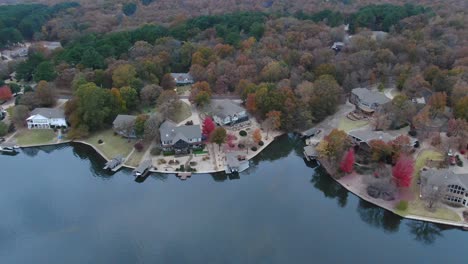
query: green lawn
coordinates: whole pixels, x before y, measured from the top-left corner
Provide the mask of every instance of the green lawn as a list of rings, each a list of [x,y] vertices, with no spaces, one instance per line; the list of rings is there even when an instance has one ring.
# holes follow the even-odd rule
[[[368,124],[370,122],[364,120],[354,121],[351,120],[346,117],[342,117],[339,123],[339,124],[338,128],[347,132],[364,126]]]
[[[454,221],[458,222],[462,220],[461,219],[459,215],[455,212],[445,207],[440,206],[433,212],[427,210],[423,202],[418,197],[414,200],[409,202],[408,204],[408,208],[405,213],[420,216],[440,219]]]
[[[191,89],[191,85],[186,85],[182,86],[177,86],[176,89],[178,95],[184,95],[190,91]]]
[[[34,145],[46,144],[55,142],[56,136],[53,130],[51,129],[36,129],[30,130],[24,129],[26,130],[19,131],[15,136],[15,137],[17,144],[21,146]]]
[[[125,158],[133,148],[134,143],[135,145],[135,139],[130,142],[125,138],[124,138],[119,135],[114,135],[114,132],[110,129],[108,130],[101,131],[93,134],[89,137],[83,141],[87,142],[87,143],[91,144],[98,149],[103,152],[106,157],[110,159],[118,155],[123,155]],[[98,144],[99,139],[103,140],[104,144]]]
[[[192,114],[190,105],[187,104],[183,102],[181,102],[181,106],[175,111],[170,115],[170,119],[176,123],[178,123],[190,117],[191,115]]]
[[[444,159],[444,155],[442,153],[432,150],[423,150],[418,156],[416,160],[415,167],[415,173],[417,173],[423,168],[426,163],[427,160],[438,160],[436,161],[442,160]]]
[[[149,142],[147,145],[144,145],[143,151],[139,152],[135,150],[125,163],[126,164],[131,166],[136,167],[142,162],[143,157],[147,151],[149,146]]]

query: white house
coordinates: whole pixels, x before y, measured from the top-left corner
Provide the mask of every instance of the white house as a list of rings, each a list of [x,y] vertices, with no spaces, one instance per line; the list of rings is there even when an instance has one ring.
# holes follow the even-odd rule
[[[171,73],[171,75],[174,79],[177,85],[183,85],[195,83],[194,82],[193,78],[190,73]]]
[[[31,113],[30,117],[26,119],[28,127],[28,129],[43,129],[56,128],[67,127],[67,123],[65,119],[65,115],[63,109],[47,108],[35,108]]]
[[[210,106],[209,104],[210,111],[212,115],[215,122],[220,125],[226,125],[230,126],[244,121],[248,121],[249,117],[245,109],[236,103],[231,100],[212,100]]]

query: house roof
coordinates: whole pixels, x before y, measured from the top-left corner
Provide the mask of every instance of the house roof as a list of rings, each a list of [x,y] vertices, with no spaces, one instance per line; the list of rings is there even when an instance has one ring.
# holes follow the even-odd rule
[[[130,123],[134,123],[136,119],[136,116],[130,115],[118,115],[113,122],[113,126],[116,127],[117,127]]]
[[[190,73],[171,73],[171,75],[177,83],[182,83],[193,82],[193,78]]]
[[[180,140],[186,141],[189,139],[197,138],[201,138],[201,130],[200,125],[186,125],[178,126],[173,122],[166,120],[160,127],[160,135],[162,141],[171,141],[174,143]]]
[[[309,157],[314,157],[318,156],[318,152],[316,151],[315,147],[309,145],[304,147],[304,153]]]
[[[35,108],[31,113],[30,117],[37,115],[40,115],[49,119],[52,119],[65,118],[64,110],[63,109],[53,108]]]
[[[361,102],[365,102],[369,104],[369,105],[376,104],[381,105],[389,102],[392,101],[383,94],[377,91],[372,91],[366,88],[356,88],[352,90],[352,93],[356,95],[359,99]]]
[[[221,118],[226,118],[224,117],[232,116],[241,112],[242,112],[246,110],[238,104],[234,102],[231,100],[223,99],[225,100],[212,100],[209,106],[210,109],[213,114]]]
[[[395,139],[395,137],[387,133],[381,131],[361,130],[353,130],[348,132],[348,135],[359,139],[364,142],[368,143],[372,140],[383,140],[384,142],[388,142],[394,139]]]
[[[452,170],[446,169],[435,169],[432,168],[421,171],[421,176],[423,184],[429,184],[435,186],[445,186],[454,184],[459,185],[468,190],[468,174],[455,174]]]

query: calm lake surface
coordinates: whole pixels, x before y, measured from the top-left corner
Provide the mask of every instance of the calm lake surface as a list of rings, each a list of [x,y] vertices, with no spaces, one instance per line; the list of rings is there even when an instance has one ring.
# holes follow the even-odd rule
[[[307,166],[300,155],[302,144],[300,140],[285,136],[273,144],[255,159],[254,164],[246,173],[234,178],[222,174],[208,175],[195,175],[187,181],[181,181],[173,175],[152,174],[142,183],[135,182],[130,170],[122,170],[112,175],[101,170],[105,162],[91,148],[80,145],[26,149],[16,156],[0,155],[0,263],[219,263],[379,263],[466,263],[466,250],[468,243],[468,232],[450,227],[403,219],[360,200],[337,184],[321,171]]]

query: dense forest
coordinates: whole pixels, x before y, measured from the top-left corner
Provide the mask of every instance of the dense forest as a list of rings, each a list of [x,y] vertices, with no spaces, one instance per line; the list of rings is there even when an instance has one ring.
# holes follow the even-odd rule
[[[61,11],[74,7],[78,7],[80,5],[75,2],[66,2],[50,6],[38,4],[20,5],[2,6],[0,9],[0,48],[4,47],[8,45],[20,42],[24,40],[31,40],[34,38],[42,38],[37,35],[42,33],[42,28],[45,24],[47,22]]]
[[[49,20],[44,27],[43,38],[61,39],[64,49],[50,53],[38,47],[31,47],[29,59],[15,66],[18,78],[26,80],[45,80],[51,86],[74,93],[83,101],[95,102],[96,109],[106,109],[98,118],[101,122],[91,125],[81,126],[86,106],[76,101],[68,108],[76,127],[86,131],[99,129],[101,124],[109,123],[117,113],[136,111],[139,106],[158,104],[158,96],[172,97],[169,93],[175,85],[168,72],[190,72],[197,82],[193,87],[191,99],[201,106],[213,94],[238,94],[251,114],[263,119],[273,112],[281,113],[281,129],[290,130],[307,127],[333,113],[346,94],[355,87],[398,87],[409,100],[421,96],[426,91],[446,93],[448,105],[455,107],[457,117],[466,118],[467,71],[468,61],[466,22],[468,18],[464,12],[448,11],[448,7],[457,1],[449,1],[444,10],[434,3],[430,6],[405,4],[357,5],[350,1],[328,4],[322,9],[309,12],[309,7],[278,9],[279,1],[273,1],[268,9],[263,2],[253,1],[254,8],[238,8],[222,15],[217,12],[195,16],[175,16],[159,23],[144,15],[143,5],[147,5],[147,10],[168,3],[164,1],[135,1],[135,6],[119,5],[102,9],[109,1],[100,1],[94,8],[80,0],[81,6],[74,7]],[[344,42],[345,46],[339,53],[329,48],[336,41]],[[393,107],[392,119],[410,113]],[[87,16],[95,16],[97,12],[102,15],[92,24],[86,22]],[[182,10],[196,4],[188,0],[184,5],[174,1]],[[234,3],[226,0],[224,11]],[[345,31],[344,23],[350,25],[349,32]],[[339,6],[348,5],[345,13]],[[295,5],[302,1],[288,1]],[[87,100],[92,95],[94,100]]]

